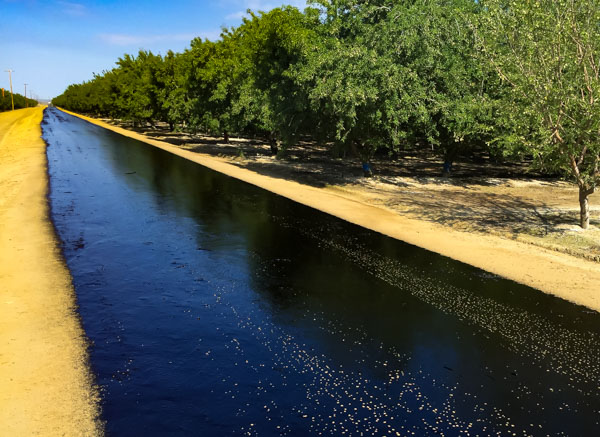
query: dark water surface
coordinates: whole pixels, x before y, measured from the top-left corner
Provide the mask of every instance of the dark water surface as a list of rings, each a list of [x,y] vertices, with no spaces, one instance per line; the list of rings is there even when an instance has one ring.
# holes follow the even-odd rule
[[[600,315],[517,284],[355,226],[49,108],[42,125],[48,146],[52,214],[74,282],[85,330],[91,341],[91,364],[103,397],[103,415],[109,435],[355,435],[600,435]]]

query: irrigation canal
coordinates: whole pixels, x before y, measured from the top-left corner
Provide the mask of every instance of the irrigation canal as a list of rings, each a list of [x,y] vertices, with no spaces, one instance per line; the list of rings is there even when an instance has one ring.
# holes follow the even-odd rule
[[[354,435],[600,435],[600,315],[515,283],[363,229],[63,113],[49,107],[43,122],[43,135],[48,144],[51,213],[74,281],[82,323],[90,340],[91,366],[102,395],[102,410],[108,436],[148,435]]]

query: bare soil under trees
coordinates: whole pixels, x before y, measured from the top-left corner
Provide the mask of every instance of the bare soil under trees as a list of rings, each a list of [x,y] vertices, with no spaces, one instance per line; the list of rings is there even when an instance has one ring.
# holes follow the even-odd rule
[[[236,165],[267,176],[290,180],[317,187],[328,187],[358,198],[365,202],[417,219],[439,224],[459,231],[497,236],[539,246],[594,261],[600,262],[600,194],[590,195],[591,211],[590,229],[583,231],[579,225],[578,187],[572,183],[532,172],[527,164],[495,164],[485,157],[458,160],[453,166],[452,177],[442,177],[442,160],[425,152],[407,152],[393,158],[386,156],[375,158],[372,163],[374,177],[364,178],[359,159],[333,157],[329,149],[307,141],[289,149],[283,159],[273,157],[268,141],[240,138],[230,138],[228,143],[213,137],[169,132],[167,125],[133,129],[128,123],[103,119],[108,123],[135,131],[149,138],[163,141],[194,152],[225,158]]]

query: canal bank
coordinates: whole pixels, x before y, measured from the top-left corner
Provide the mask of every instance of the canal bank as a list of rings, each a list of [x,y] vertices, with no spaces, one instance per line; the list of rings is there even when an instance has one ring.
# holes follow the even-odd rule
[[[43,116],[43,107],[0,113],[0,278],[1,282],[0,295],[0,427],[2,435],[101,435],[102,427],[98,420],[98,398],[88,366],[87,344],[76,310],[75,296],[69,273],[62,259],[52,224],[49,220],[46,148],[41,138],[40,124]]]
[[[490,235],[484,235],[457,231],[445,226],[404,216],[388,209],[365,202],[351,192],[338,190],[334,187],[321,188],[302,184],[282,178],[269,177],[234,165],[229,160],[182,149],[162,141],[152,140],[138,133],[110,125],[98,120],[65,111],[97,125],[170,152],[214,170],[257,186],[363,227],[443,255],[595,310],[600,312],[600,264],[543,248]]]

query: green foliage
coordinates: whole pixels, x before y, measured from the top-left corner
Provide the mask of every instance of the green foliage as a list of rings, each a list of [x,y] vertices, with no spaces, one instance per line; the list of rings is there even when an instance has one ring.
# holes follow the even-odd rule
[[[12,98],[14,103],[14,109],[18,109],[37,106],[38,102],[35,100],[27,98],[19,94],[13,94]],[[4,89],[4,96],[0,93],[0,112],[7,111],[12,109],[11,97],[11,93]]]
[[[320,136],[355,150],[366,163],[379,147],[395,148],[409,133],[409,121],[418,123],[422,116],[422,102],[423,90],[419,88],[418,80],[410,70],[396,60],[393,48],[380,43],[380,38],[387,37],[378,33],[387,31],[385,21],[391,17],[388,12],[383,13],[380,6],[364,2],[346,1],[333,4],[321,2],[323,23],[318,29],[319,37],[314,46],[309,52],[307,62],[296,66],[296,73],[299,80],[308,91],[311,110],[320,117],[319,123],[315,126]]]
[[[178,126],[183,125],[188,118],[191,111],[188,85],[190,79],[191,65],[189,53],[177,54],[169,50],[157,72],[158,91],[157,95],[159,103],[159,114],[160,120],[168,122],[172,131]]]
[[[464,148],[484,146],[492,131],[499,83],[492,71],[478,61],[474,46],[474,36],[468,25],[470,16],[477,13],[477,6],[469,0],[396,2],[390,1],[370,2],[347,0],[334,2],[319,2],[324,17],[318,44],[311,52],[307,63],[298,65],[298,74],[309,91],[313,111],[326,116],[321,128],[333,135],[332,140],[357,148],[364,162],[379,148],[394,150],[418,141],[436,147],[448,160]]]
[[[502,87],[495,73],[487,64],[479,62],[475,44],[475,37],[468,23],[481,13],[478,5],[469,0],[439,1],[419,0],[399,12],[405,19],[399,26],[397,20],[390,28],[390,42],[401,41],[398,45],[404,56],[403,63],[410,68],[419,79],[421,87],[424,91],[424,131],[427,142],[435,147],[448,163],[460,153],[476,147],[483,147],[492,139]]]
[[[55,103],[80,111],[104,114],[138,122],[160,120],[192,130],[226,135],[230,132],[267,136],[275,143],[294,144],[304,134],[353,151],[366,161],[380,148],[393,150],[419,142],[435,147],[445,156],[452,150],[483,144],[493,130],[494,106],[498,82],[475,56],[472,32],[467,25],[476,8],[470,0],[436,1],[419,0],[411,2],[339,0],[334,2],[320,1],[303,12],[291,7],[277,8],[267,13],[252,13],[236,28],[224,29],[218,42],[195,39],[183,54],[168,53],[165,58],[141,51],[137,57],[126,55],[117,62],[117,67],[87,83],[70,87]]]
[[[540,168],[573,176],[586,200],[599,182],[600,114],[598,110],[600,38],[600,0],[313,0],[304,12],[288,6],[257,13],[250,12],[238,28],[224,29],[218,41],[195,39],[184,53],[168,52],[165,57],[140,50],[137,56],[124,55],[113,69],[79,85],[71,85],[54,103],[72,110],[115,117],[139,123],[168,122],[171,128],[229,136],[233,133],[268,137],[277,156],[285,156],[285,147],[306,136],[331,145],[335,153],[345,155],[349,152],[367,163],[379,148],[391,152],[407,147],[424,147],[442,156],[448,167],[457,155],[485,149],[495,157],[533,156]]]
[[[276,8],[268,13],[252,14],[250,19],[245,19],[239,29],[244,36],[242,45],[248,80],[245,84],[236,103],[240,111],[252,115],[247,120],[252,122],[258,130],[268,132],[274,141],[282,140],[284,146],[295,143],[302,133],[311,132],[316,117],[308,108],[308,90],[298,80],[296,73],[296,66],[304,64],[315,43],[316,33],[314,29],[318,24],[317,15],[313,13],[302,14],[295,7]]]
[[[600,112],[597,101],[600,96],[600,2],[596,0],[487,0],[480,3],[487,12],[479,17],[478,26],[481,48],[508,88],[504,102],[503,123],[506,128],[499,136],[505,138],[505,147],[524,147],[531,153],[542,168],[560,172],[573,178],[579,186],[582,205],[581,227],[587,227],[587,196],[593,192],[600,181],[600,144],[598,137],[600,130]]]

